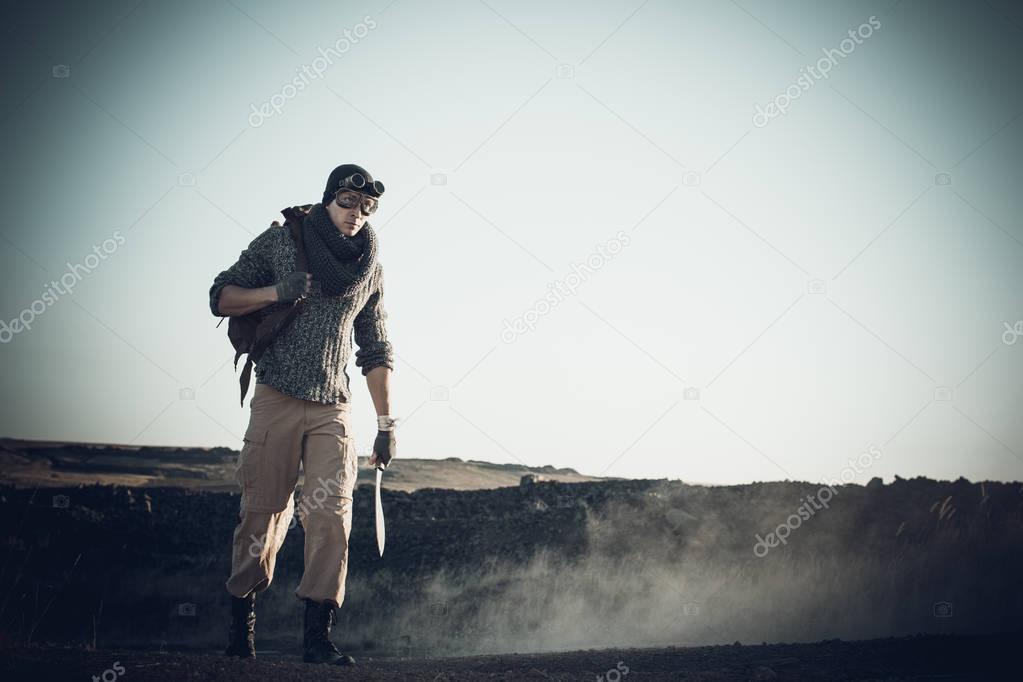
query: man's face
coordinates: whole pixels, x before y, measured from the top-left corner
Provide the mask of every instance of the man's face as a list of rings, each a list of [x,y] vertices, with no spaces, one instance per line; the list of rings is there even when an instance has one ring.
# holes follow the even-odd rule
[[[357,192],[343,191],[337,194],[327,207],[327,211],[333,222],[340,232],[347,237],[351,237],[357,234],[364,224],[368,216],[363,211],[361,200],[368,196]],[[339,198],[341,203],[351,207],[339,205]]]

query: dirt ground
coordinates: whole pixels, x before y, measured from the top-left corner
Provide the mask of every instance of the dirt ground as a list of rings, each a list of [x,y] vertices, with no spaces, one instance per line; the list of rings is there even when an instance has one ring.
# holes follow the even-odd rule
[[[5,680],[113,680],[165,682],[187,680],[240,680],[285,682],[346,679],[379,681],[390,680],[444,682],[533,680],[631,682],[641,680],[684,680],[726,682],[753,680],[897,680],[990,681],[1019,679],[1018,647],[1023,637],[1004,635],[971,636],[934,635],[849,642],[836,639],[809,644],[731,645],[685,648],[594,650],[537,654],[516,654],[434,659],[359,659],[357,668],[333,668],[303,664],[295,653],[264,653],[255,661],[230,660],[216,653],[130,651],[88,651],[80,649],[36,647],[0,649],[0,677]]]

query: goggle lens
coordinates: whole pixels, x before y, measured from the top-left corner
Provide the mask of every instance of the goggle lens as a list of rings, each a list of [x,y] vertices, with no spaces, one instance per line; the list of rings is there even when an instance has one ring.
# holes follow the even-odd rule
[[[367,215],[373,214],[377,209],[378,203],[376,199],[357,192],[341,190],[336,194],[336,202],[340,207],[348,209],[354,208],[359,205],[363,213]]]

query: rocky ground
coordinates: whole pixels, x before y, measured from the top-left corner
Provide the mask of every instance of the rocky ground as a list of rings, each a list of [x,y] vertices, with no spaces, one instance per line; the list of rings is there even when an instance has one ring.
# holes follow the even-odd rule
[[[631,671],[620,679],[860,679],[975,679],[1011,648],[989,633],[1019,633],[1023,603],[1023,487],[1019,483],[913,480],[836,486],[829,504],[802,521],[793,512],[822,487],[802,482],[757,483],[735,486],[699,486],[664,480],[611,480],[568,483],[527,478],[520,485],[476,490],[384,490],[389,540],[383,558],[376,551],[370,486],[357,487],[346,597],[333,640],[373,672],[352,679],[566,679],[615,679],[619,661]],[[178,487],[72,486],[0,487],[0,674],[101,676],[118,660],[135,679],[228,678],[245,670],[209,654],[222,647],[227,625],[229,548],[238,510],[238,494]],[[257,599],[257,643],[264,656],[252,670],[279,678],[311,674],[295,658],[300,646],[301,604],[292,594],[302,573],[303,527],[296,523],[285,540],[272,586]],[[784,523],[791,525],[784,539],[758,551],[759,539],[779,536]],[[932,637],[888,640],[921,633]]]

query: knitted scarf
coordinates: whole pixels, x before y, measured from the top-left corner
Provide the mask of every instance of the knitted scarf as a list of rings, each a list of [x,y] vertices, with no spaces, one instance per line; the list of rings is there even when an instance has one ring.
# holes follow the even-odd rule
[[[324,296],[349,296],[370,277],[377,258],[377,241],[375,233],[367,221],[353,238],[343,235],[334,224],[322,203],[317,203],[311,207],[303,222],[303,239],[308,267],[314,279],[320,281]]]

